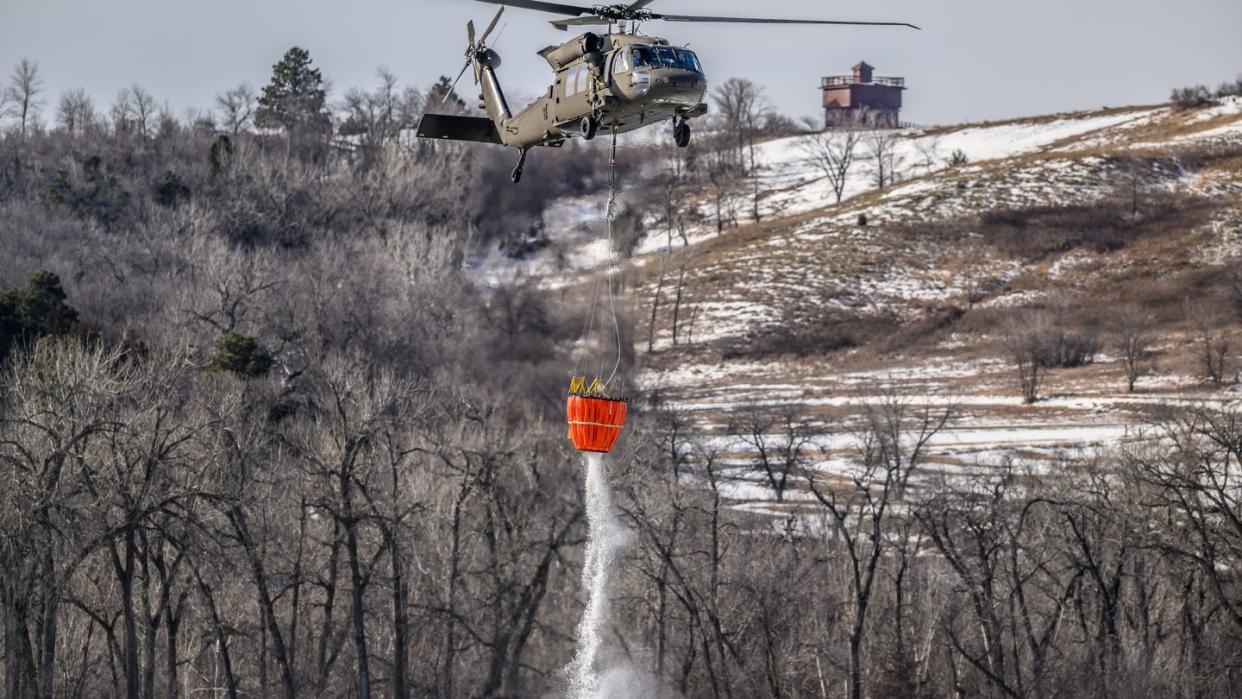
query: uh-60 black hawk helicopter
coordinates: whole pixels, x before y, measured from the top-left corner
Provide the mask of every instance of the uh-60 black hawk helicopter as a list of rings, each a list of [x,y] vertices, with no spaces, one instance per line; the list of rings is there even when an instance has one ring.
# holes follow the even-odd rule
[[[570,26],[606,26],[604,35],[589,32],[539,52],[555,73],[555,83],[540,97],[514,116],[509,109],[494,70],[502,63],[499,55],[485,44],[506,8],[501,7],[482,35],[476,38],[473,21],[467,22],[468,45],[465,65],[452,86],[471,68],[488,118],[425,113],[417,128],[418,137],[490,143],[516,148],[521,152],[511,180],[520,181],[528,150],[536,146],[558,147],[575,134],[588,141],[603,127],[615,135],[672,119],[676,145],[684,147],[690,143],[690,119],[705,114],[706,76],[695,52],[671,45],[666,39],[638,34],[639,24],[648,21],[781,24],[852,25],[919,27],[901,22],[879,22],[726,17],[661,14],[645,9],[655,0],[638,0],[630,4],[580,6],[534,0],[479,0],[488,3],[561,14],[549,23],[564,31]],[[450,87],[443,100],[454,94]]]

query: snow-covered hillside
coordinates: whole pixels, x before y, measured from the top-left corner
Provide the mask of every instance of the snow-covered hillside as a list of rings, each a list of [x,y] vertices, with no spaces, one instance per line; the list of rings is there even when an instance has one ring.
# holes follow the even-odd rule
[[[924,473],[926,482],[989,468],[1012,456],[1047,464],[1064,450],[1104,447],[1141,436],[1143,417],[1154,405],[1233,400],[1234,392],[1206,389],[1195,368],[1188,330],[1176,324],[1164,327],[1155,370],[1140,380],[1136,395],[1125,392],[1119,364],[1103,345],[1094,364],[1049,372],[1042,401],[1026,406],[1016,391],[1013,370],[995,336],[957,327],[975,317],[986,327],[988,315],[1027,304],[1088,303],[1128,284],[1159,284],[1163,276],[1192,278],[1238,257],[1242,246],[1242,104],[1235,99],[1207,109],[1135,108],[895,133],[902,180],[881,192],[874,189],[873,164],[863,158],[850,173],[843,203],[835,206],[829,185],[808,161],[804,136],[767,142],[759,150],[759,222],[748,221],[750,200],[737,201],[739,224],[717,236],[706,192],[698,201],[700,220],[689,232],[690,247],[666,250],[663,234],[648,238],[632,266],[645,282],[630,301],[645,322],[663,267],[666,277],[657,316],[654,354],[644,354],[640,382],[646,391],[691,420],[736,465],[732,494],[738,506],[777,514],[799,509],[797,494],[778,506],[764,486],[746,473],[748,446],[732,435],[740,414],[791,407],[819,425],[822,469],[847,469],[851,434],[866,406],[895,396],[957,409],[957,420],[931,447],[935,466]],[[1114,250],[1072,245],[1032,259],[990,243],[978,223],[988,212],[1089,209],[1130,189],[1174,197],[1174,218]],[[678,344],[672,345],[668,271],[686,269]],[[782,344],[807,334],[829,345],[840,334],[861,336],[834,351],[779,351]],[[969,163],[950,168],[946,161],[957,150]],[[910,331],[943,323],[945,331]],[[638,350],[646,350],[645,332],[639,332]]]

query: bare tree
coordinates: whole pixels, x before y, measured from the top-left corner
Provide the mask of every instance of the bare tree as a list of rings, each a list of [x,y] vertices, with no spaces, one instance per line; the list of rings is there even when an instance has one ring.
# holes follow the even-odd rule
[[[1215,386],[1219,386],[1226,380],[1231,341],[1231,333],[1226,323],[1228,316],[1220,304],[1211,299],[1203,299],[1194,302],[1186,301],[1186,316],[1194,334],[1197,359],[1204,374]]]
[[[342,135],[355,137],[359,144],[357,149],[361,154],[362,163],[369,166],[376,162],[385,147],[396,139],[403,129],[411,128],[416,124],[419,101],[415,92],[399,90],[397,76],[382,66],[375,72],[380,84],[370,92],[354,88],[345,93],[342,105],[345,116],[339,130]]]
[[[762,89],[751,81],[740,78],[730,78],[714,90],[713,97],[719,117],[725,130],[729,135],[733,152],[740,164],[744,164],[744,157],[749,149],[753,151],[754,137],[764,115],[767,111]]]
[[[59,101],[57,112],[57,120],[63,130],[72,137],[80,135],[95,124],[97,116],[93,102],[83,88],[74,88],[63,93]]]
[[[1052,329],[1053,322],[1048,314],[1041,311],[1028,309],[1013,312],[1003,321],[1002,332],[1002,344],[1013,362],[1018,375],[1018,383],[1025,403],[1035,403],[1038,399],[1040,386],[1043,378],[1041,366],[1041,355],[1046,345],[1046,339]]]
[[[13,168],[14,178],[19,184],[23,178],[24,153],[29,132],[33,126],[42,103],[39,97],[43,87],[37,64],[23,58],[11,74],[8,86],[4,90],[0,99],[0,108],[7,104],[6,112],[17,120],[18,145],[13,152]]]
[[[808,136],[800,144],[810,163],[824,173],[836,198],[836,203],[840,203],[847,185],[848,173],[855,160],[855,151],[862,138],[861,133],[855,130],[824,130]]]
[[[38,64],[23,58],[13,70],[10,77],[8,86],[4,90],[4,102],[9,104],[9,113],[18,121],[18,132],[21,139],[25,139],[39,112],[42,102],[39,97],[42,91],[42,80],[39,74]]]
[[[1109,321],[1116,350],[1124,366],[1128,392],[1134,393],[1137,380],[1149,370],[1149,359],[1154,338],[1154,316],[1140,307],[1129,304],[1119,309]]]
[[[733,149],[739,169],[749,177],[751,188],[751,220],[759,221],[759,165],[755,139],[763,124],[765,116],[771,111],[767,104],[763,89],[749,80],[738,78],[731,78],[718,87],[713,95],[720,118],[733,143]]]
[[[657,317],[668,272],[674,252],[673,245],[673,234],[676,229],[683,244],[689,244],[685,234],[685,223],[682,208],[681,193],[687,174],[683,149],[673,148],[674,152],[669,156],[668,167],[662,174],[662,181],[664,197],[664,212],[666,235],[666,245],[660,260],[660,269],[653,295],[648,327],[647,352],[651,353],[654,349]]]
[[[731,424],[730,432],[738,435],[741,441],[752,456],[751,470],[760,474],[775,494],[778,502],[782,502],[791,476],[805,472],[810,451],[814,448],[814,430],[809,422],[801,417],[793,407],[786,406],[773,413],[766,412],[754,407],[746,408],[742,417]]]
[[[1237,465],[1242,454],[1242,415],[1235,411],[1199,407],[1166,415],[1160,424],[1161,443],[1157,446],[1140,446],[1127,450],[1124,459],[1137,472],[1143,485],[1154,488],[1163,508],[1173,518],[1162,532],[1162,547],[1197,567],[1209,582],[1207,592],[1216,599],[1227,621],[1237,629],[1242,629],[1242,600],[1235,571],[1242,561],[1242,488],[1236,477]]]
[[[879,189],[883,189],[897,181],[900,177],[900,172],[904,162],[904,156],[898,152],[898,138],[892,130],[874,130],[869,133],[866,139],[867,149],[867,156],[873,165],[873,182]]]
[[[220,114],[222,127],[235,136],[253,125],[253,120],[257,104],[257,95],[253,87],[247,83],[243,83],[237,86],[217,95],[215,99],[217,109]]]
[[[141,86],[136,84],[120,90],[111,108],[111,112],[114,128],[120,133],[136,133],[144,140],[149,136],[155,119],[158,113],[158,105],[154,97]]]
[[[729,151],[722,147],[714,147],[709,149],[704,159],[705,175],[711,187],[716,229],[719,234],[727,225],[736,225],[735,197],[742,174],[740,167]]]
[[[686,286],[694,259],[694,252],[689,245],[683,245],[677,256],[678,263],[677,270],[677,277],[675,286],[672,313],[672,345],[677,347],[679,340],[679,334],[681,326],[681,316],[683,303],[685,296]]]
[[[922,462],[930,440],[945,427],[952,415],[952,409],[937,410],[927,406],[915,407],[892,395],[868,410],[866,428],[859,438],[856,463],[844,484],[825,481],[820,474],[806,473],[810,490],[827,514],[833,536],[831,540],[846,558],[849,595],[849,694],[854,699],[863,697],[862,649],[881,561],[893,546],[887,532],[892,508],[904,497],[912,475]]]
[[[933,173],[942,166],[941,141],[940,137],[934,136],[927,137],[919,138],[914,141],[915,147],[918,153],[920,161],[918,165],[923,168],[926,173]]]

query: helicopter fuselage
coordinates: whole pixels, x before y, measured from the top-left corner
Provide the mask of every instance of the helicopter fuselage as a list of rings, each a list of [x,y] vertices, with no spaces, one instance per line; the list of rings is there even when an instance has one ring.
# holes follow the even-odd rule
[[[535,146],[560,147],[570,137],[593,138],[598,130],[618,134],[660,123],[671,123],[677,146],[686,147],[690,139],[689,119],[706,114],[707,79],[696,55],[690,50],[671,46],[665,39],[630,33],[598,35],[588,32],[560,45],[549,47],[540,52],[554,71],[555,81],[544,94],[516,114],[511,114],[495,71],[501,60],[494,50],[473,42],[466,55],[480,90],[480,108],[487,112],[487,118],[425,113],[419,124],[417,135],[424,138],[472,141],[498,144],[519,149],[520,155],[511,179],[519,182],[528,151]]]
[[[555,81],[541,97],[513,116],[497,121],[495,112],[487,103],[496,97],[488,94],[487,80],[483,79],[483,102],[495,122],[503,145],[521,148],[559,144],[569,137],[583,135],[583,120],[588,117],[595,120],[595,126],[606,131],[628,132],[651,124],[695,117],[705,113],[706,78],[696,56],[687,50],[673,47],[664,39],[633,34],[610,34],[601,36],[587,33],[559,46],[550,47],[540,52],[555,72]]]
[[[540,52],[555,73],[555,81],[544,94],[519,112],[511,115],[494,70],[501,60],[490,48],[471,59],[480,89],[481,104],[495,128],[494,136],[469,137],[464,140],[488,141],[524,150],[537,146],[558,146],[571,137],[592,137],[597,129],[623,133],[656,123],[688,120],[706,113],[707,105],[703,102],[708,82],[696,55],[687,49],[672,47],[666,39],[627,33],[600,35],[585,33],[563,44],[546,48]],[[434,132],[429,124],[423,135],[429,137],[456,138]]]

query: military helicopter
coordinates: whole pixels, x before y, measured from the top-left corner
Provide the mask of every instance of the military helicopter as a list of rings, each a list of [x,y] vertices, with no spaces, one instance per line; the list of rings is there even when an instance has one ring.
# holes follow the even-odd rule
[[[521,151],[511,177],[516,184],[521,178],[528,151],[535,146],[560,147],[571,135],[591,140],[602,127],[615,135],[672,119],[674,140],[679,147],[689,146],[691,135],[689,120],[706,114],[706,76],[697,55],[662,38],[639,34],[639,26],[645,21],[890,26],[919,28],[905,22],[880,22],[723,17],[659,14],[646,9],[655,0],[638,0],[630,4],[579,6],[539,0],[478,0],[502,6],[483,33],[476,38],[473,20],[467,22],[466,62],[452,86],[471,68],[487,118],[426,113],[417,127],[418,137],[501,144]],[[571,26],[605,26],[605,33],[586,32],[562,44],[550,46],[539,52],[555,73],[555,83],[541,96],[514,116],[506,101],[495,72],[502,62],[499,55],[485,44],[505,11],[504,5],[562,15],[549,23],[562,31]],[[444,102],[454,93],[451,87],[445,94]]]

